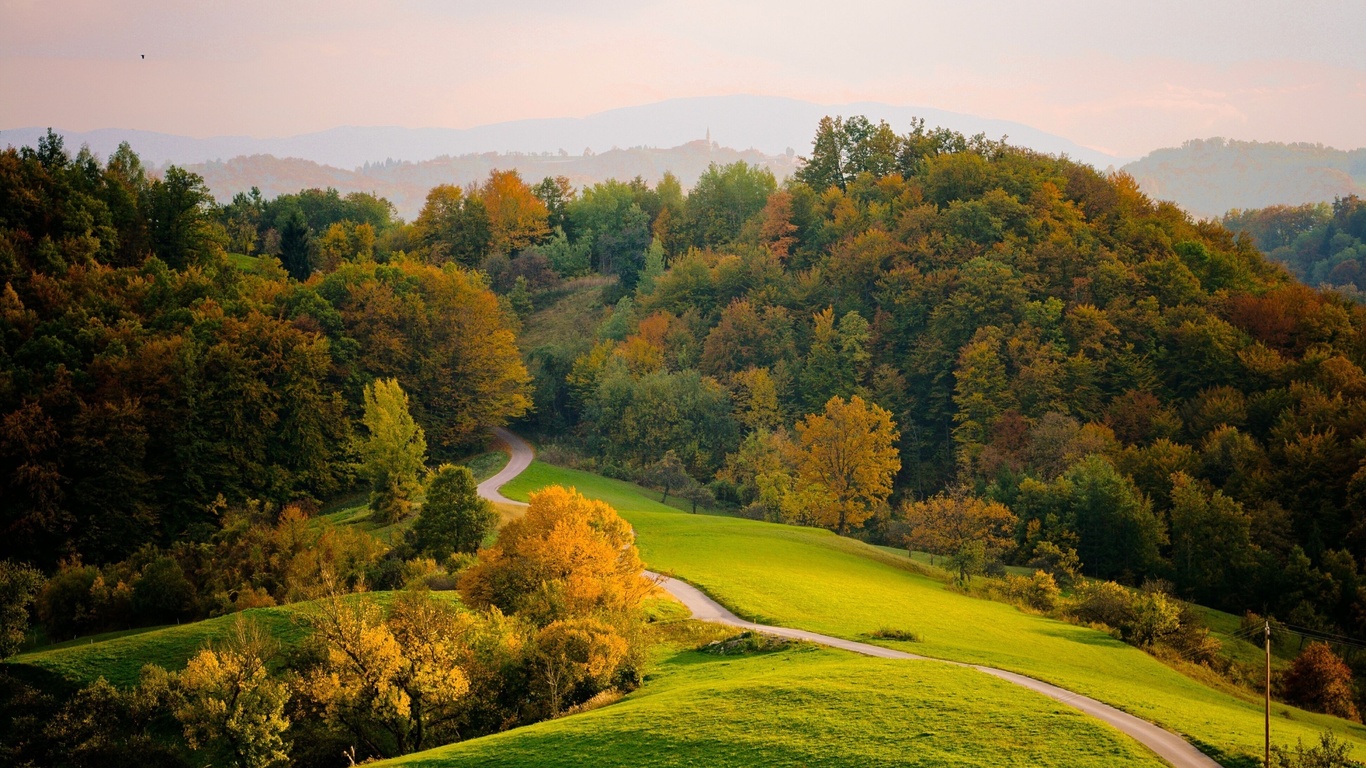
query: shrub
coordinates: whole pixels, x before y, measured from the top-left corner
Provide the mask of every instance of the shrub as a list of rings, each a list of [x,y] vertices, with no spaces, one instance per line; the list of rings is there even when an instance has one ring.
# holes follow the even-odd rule
[[[922,642],[923,640],[919,634],[913,631],[902,629],[888,628],[884,627],[872,632],[869,636],[877,639],[894,640],[908,642]]]
[[[1005,577],[1002,590],[1009,601],[1044,613],[1051,612],[1057,608],[1061,597],[1061,590],[1052,575],[1042,570],[1037,570],[1029,577],[1010,575]]]
[[[1351,669],[1332,650],[1326,643],[1310,643],[1294,661],[1283,679],[1284,694],[1289,701],[1306,708],[1356,721],[1361,720],[1353,700],[1353,685]]]

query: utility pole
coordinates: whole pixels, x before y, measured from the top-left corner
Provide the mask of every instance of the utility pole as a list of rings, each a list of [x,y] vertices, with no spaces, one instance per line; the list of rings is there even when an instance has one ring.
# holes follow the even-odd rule
[[[1271,631],[1268,618],[1265,622],[1264,632],[1265,636],[1265,668],[1266,672],[1265,685],[1265,760],[1264,764],[1265,768],[1270,768],[1270,722],[1271,700]]]

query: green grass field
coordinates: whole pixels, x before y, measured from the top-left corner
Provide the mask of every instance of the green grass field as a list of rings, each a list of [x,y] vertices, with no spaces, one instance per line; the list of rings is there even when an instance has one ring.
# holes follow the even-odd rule
[[[55,678],[73,686],[85,685],[102,676],[117,687],[137,684],[141,668],[146,664],[154,664],[173,671],[181,670],[189,659],[208,644],[225,639],[239,615],[260,622],[278,641],[283,652],[297,646],[307,637],[308,631],[303,619],[309,604],[302,603],[284,606],[246,610],[241,613],[186,624],[109,633],[79,639],[26,652],[6,660],[5,665],[21,676]],[[385,604],[392,598],[393,592],[374,592],[355,595],[347,599],[375,600]],[[459,598],[452,592],[433,592],[436,596],[454,600]]]
[[[930,663],[867,659],[806,644],[783,650],[736,657],[677,650],[656,662],[644,687],[614,705],[380,763],[386,766],[716,766],[1074,766],[1160,766],[1166,764],[1125,736],[1062,705],[971,670]]]
[[[93,636],[21,654],[6,661],[21,674],[29,667],[40,673],[53,676],[73,685],[87,684],[102,676],[117,687],[137,684],[141,668],[146,664],[155,664],[171,670],[181,669],[190,658],[208,643],[225,638],[237,619],[234,615],[174,626]],[[307,634],[298,621],[298,609],[292,606],[246,610],[244,615],[263,624],[284,645],[298,644]]]
[[[1023,612],[1011,606],[960,595],[915,569],[924,568],[910,559],[823,531],[712,515],[680,514],[630,484],[537,463],[502,491],[511,498],[525,499],[529,491],[553,483],[571,485],[616,507],[635,527],[643,558],[650,567],[689,580],[743,617],[865,641],[879,628],[909,630],[921,635],[922,643],[878,642],[929,656],[990,665],[1022,673],[1089,695],[1180,733],[1228,765],[1254,765],[1262,743],[1262,704],[1254,696],[1229,686],[1205,685],[1100,632]],[[1366,755],[1366,727],[1277,704],[1273,709],[1272,739],[1282,743],[1315,742],[1321,729],[1330,728],[1355,743],[1358,755]]]

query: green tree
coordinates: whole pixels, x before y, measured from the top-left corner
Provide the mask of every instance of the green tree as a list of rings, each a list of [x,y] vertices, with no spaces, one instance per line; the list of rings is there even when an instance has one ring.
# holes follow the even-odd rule
[[[280,260],[286,271],[296,280],[303,281],[313,272],[310,250],[310,232],[303,213],[295,209],[284,221],[280,229]]]
[[[1207,493],[1188,475],[1178,471],[1171,476],[1171,556],[1176,583],[1197,601],[1206,604],[1239,604],[1235,595],[1245,591],[1256,553],[1251,540],[1251,519],[1241,504],[1218,491]]]
[[[29,623],[29,610],[43,585],[42,573],[26,564],[3,559],[0,563],[0,661],[16,653],[26,639]]]
[[[204,262],[222,249],[225,237],[220,227],[215,223],[213,214],[215,203],[201,176],[170,165],[160,179],[153,181],[145,199],[145,214],[150,226],[151,244],[154,254],[174,268],[183,268]]]
[[[490,532],[495,529],[498,519],[497,513],[488,501],[479,497],[475,479],[468,467],[445,464],[432,473],[428,479],[424,502],[407,535],[408,544],[418,553],[442,561],[454,553],[468,553],[476,551]]]
[[[643,484],[661,491],[662,495],[661,501],[666,502],[671,491],[684,489],[696,482],[689,474],[673,449],[666,451],[661,459],[648,467],[642,477]]]
[[[395,379],[378,379],[365,388],[363,421],[369,436],[357,446],[361,457],[360,472],[370,480],[372,491],[370,505],[379,521],[394,521],[406,516],[412,497],[419,486],[418,477],[425,464],[426,443],[423,431],[410,414],[407,394]]]
[[[1119,473],[1109,461],[1099,455],[1090,455],[1077,464],[1064,476],[1070,484],[1072,509],[1079,538],[1078,553],[1094,575],[1104,578],[1123,578],[1133,581],[1153,573],[1161,564],[1160,547],[1167,542],[1166,530],[1161,520],[1154,513],[1149,502],[1128,479]]]
[[[768,169],[738,161],[725,166],[711,165],[700,177],[687,199],[687,222],[694,244],[700,247],[716,247],[734,242],[739,237],[742,228],[750,219],[763,211],[769,197],[776,189],[776,181]]]

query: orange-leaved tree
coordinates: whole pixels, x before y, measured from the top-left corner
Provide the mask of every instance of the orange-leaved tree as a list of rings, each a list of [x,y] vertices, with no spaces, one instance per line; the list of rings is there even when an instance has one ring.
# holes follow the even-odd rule
[[[550,213],[546,205],[522,179],[516,170],[494,170],[478,191],[488,216],[492,250],[497,253],[513,254],[542,240],[550,232],[548,224]]]
[[[493,605],[507,612],[521,614],[542,627],[560,619],[589,616],[615,617],[633,611],[651,588],[641,574],[642,568],[631,527],[607,504],[586,498],[574,490],[554,485],[532,495],[526,514],[504,526],[494,546],[480,552],[479,563],[464,573],[458,587],[466,604],[477,607]]]
[[[854,395],[847,402],[839,396],[832,397],[826,404],[823,413],[809,415],[796,425],[799,440],[797,463],[799,478],[804,485],[818,487],[830,496],[830,503],[824,506],[817,521],[842,535],[871,516],[873,508],[885,501],[892,489],[892,480],[901,466],[896,444],[898,434],[889,412]]]
[[[948,556],[958,572],[958,580],[964,583],[990,558],[997,555],[1012,543],[1017,517],[1002,503],[971,496],[961,488],[947,494],[941,493],[927,500],[910,502],[902,506],[906,521],[910,527],[908,548],[925,550],[933,554]]]

